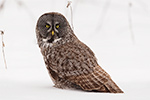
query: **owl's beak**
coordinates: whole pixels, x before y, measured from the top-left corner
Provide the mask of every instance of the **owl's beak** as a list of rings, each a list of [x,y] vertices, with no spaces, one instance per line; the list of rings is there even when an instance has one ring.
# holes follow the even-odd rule
[[[52,37],[54,35],[54,31],[52,29]]]

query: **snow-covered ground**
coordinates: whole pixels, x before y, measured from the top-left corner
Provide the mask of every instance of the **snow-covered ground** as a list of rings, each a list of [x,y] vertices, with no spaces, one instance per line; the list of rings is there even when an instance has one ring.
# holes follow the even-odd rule
[[[150,100],[150,94],[149,92],[150,88],[150,0],[130,0],[132,5],[133,6],[129,6],[129,0],[74,0],[72,5],[73,9],[73,17],[74,31],[78,38],[90,47],[94,52],[98,60],[98,63],[110,74],[112,78],[125,93],[123,94],[95,93],[78,91],[68,90],[64,90],[58,89],[53,87],[53,84],[47,72],[42,56],[38,47],[36,43],[35,28],[37,19],[45,12],[52,12],[56,11],[61,13],[65,15],[70,23],[71,20],[70,15],[70,9],[66,9],[67,0],[22,0],[22,6],[17,5],[16,0],[6,0],[3,10],[0,10],[0,29],[5,32],[4,38],[5,44],[5,50],[8,69],[5,69],[2,57],[2,53],[0,53],[0,100],[52,100],[50,99],[59,100],[93,100],[91,99],[100,100],[100,99],[107,100]],[[134,39],[132,38],[131,31],[133,31]],[[131,25],[132,29],[129,29]],[[0,0],[1,4],[2,0]]]

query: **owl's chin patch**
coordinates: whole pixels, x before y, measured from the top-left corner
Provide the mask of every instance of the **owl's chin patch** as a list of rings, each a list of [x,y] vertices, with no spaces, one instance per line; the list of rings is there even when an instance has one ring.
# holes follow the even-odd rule
[[[53,43],[54,39],[54,36],[53,36],[49,39],[47,39],[48,44],[49,43]]]
[[[52,38],[47,41],[49,43],[53,43],[54,39],[55,38]]]

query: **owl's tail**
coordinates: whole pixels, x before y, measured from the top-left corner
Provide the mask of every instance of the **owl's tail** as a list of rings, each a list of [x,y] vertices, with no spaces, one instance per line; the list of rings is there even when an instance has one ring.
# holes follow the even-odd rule
[[[107,92],[114,93],[124,93],[113,81],[111,78],[108,83],[105,84],[106,91],[107,90],[109,91]]]

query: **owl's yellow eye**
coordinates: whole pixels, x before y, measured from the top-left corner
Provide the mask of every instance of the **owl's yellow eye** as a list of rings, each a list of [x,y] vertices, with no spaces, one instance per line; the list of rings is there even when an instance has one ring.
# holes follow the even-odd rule
[[[57,23],[56,26],[57,30],[59,27],[59,25]]]
[[[46,28],[50,28],[50,25],[45,25]]]

